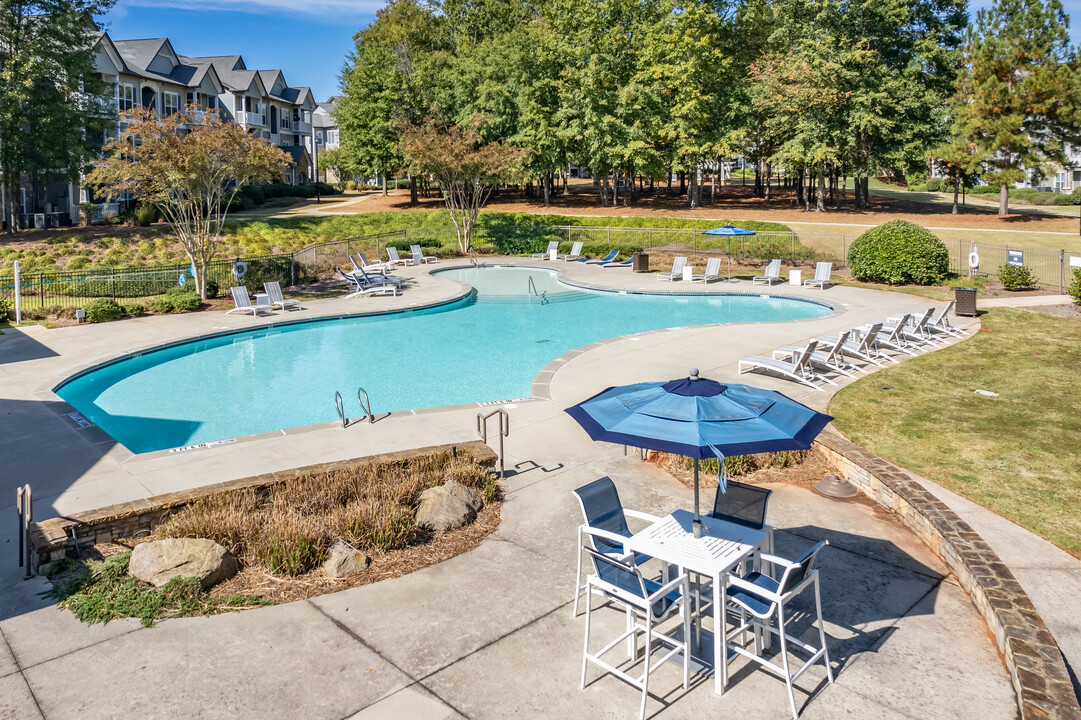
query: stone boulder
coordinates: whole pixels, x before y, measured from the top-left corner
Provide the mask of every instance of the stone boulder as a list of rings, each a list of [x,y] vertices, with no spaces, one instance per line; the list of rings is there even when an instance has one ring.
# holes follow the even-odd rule
[[[237,573],[237,559],[224,547],[209,539],[183,538],[169,538],[140,544],[133,549],[129,565],[129,574],[159,588],[175,577],[198,578],[205,590]]]
[[[416,516],[417,525],[422,528],[426,528],[436,531],[443,531],[459,528],[473,521],[484,504],[483,498],[479,492],[452,480],[443,485],[431,488],[421,493]]]
[[[362,552],[357,550],[343,540],[337,540],[328,551],[327,559],[322,566],[329,577],[340,578],[351,576],[364,570],[370,565],[370,559]]]

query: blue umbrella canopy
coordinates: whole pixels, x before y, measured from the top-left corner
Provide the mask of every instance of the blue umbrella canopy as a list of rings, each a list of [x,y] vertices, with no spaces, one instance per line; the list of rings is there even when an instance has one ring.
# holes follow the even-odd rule
[[[610,388],[566,410],[593,439],[683,455],[699,459],[728,455],[808,449],[816,436],[833,419],[779,393],[740,384],[724,384],[700,377],[693,371],[691,377],[665,382],[649,382]]]
[[[649,382],[609,388],[565,411],[583,427],[592,439],[688,456],[694,459],[694,530],[697,538],[702,532],[699,511],[698,461],[710,457],[722,459],[719,470],[723,475],[723,457],[730,455],[808,449],[816,436],[833,419],[779,393],[740,384],[725,384],[698,377],[698,370],[692,369],[689,377],[665,382]],[[723,477],[718,476],[723,491],[725,485]]]
[[[708,235],[732,236],[747,235],[756,235],[755,231],[750,230],[733,226],[729,223],[724,226],[704,231],[703,234]]]

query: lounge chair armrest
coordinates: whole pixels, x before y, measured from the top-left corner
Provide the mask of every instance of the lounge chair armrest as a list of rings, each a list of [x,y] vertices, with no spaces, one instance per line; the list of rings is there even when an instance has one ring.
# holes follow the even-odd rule
[[[766,562],[779,567],[786,569],[794,567],[798,564],[788,559],[766,553],[760,553],[758,557],[762,562]]]
[[[653,523],[654,522],[658,522],[661,518],[657,516],[640,511],[625,509],[623,511],[626,516],[632,517]]]
[[[624,544],[628,538],[624,536],[604,530],[586,525],[581,526],[583,534],[598,537],[620,545]]]
[[[689,596],[689,582],[688,577],[685,573],[681,573],[667,583],[663,585],[659,588],[647,598],[647,602],[652,603],[662,598],[674,590],[681,589],[681,595],[685,597]]]
[[[739,577],[734,575],[730,575],[727,582],[728,586],[744,590],[752,593],[762,598],[772,602],[779,602],[781,598],[777,594],[752,583],[746,581]]]

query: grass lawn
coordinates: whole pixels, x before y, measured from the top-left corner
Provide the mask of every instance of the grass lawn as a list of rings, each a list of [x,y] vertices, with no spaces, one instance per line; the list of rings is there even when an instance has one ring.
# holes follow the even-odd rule
[[[1081,399],[1081,322],[1049,315],[1005,308],[992,310],[982,317],[985,330],[969,340],[874,374],[841,390],[829,405],[837,427],[857,443],[976,502],[1046,538],[1081,558],[1081,415],[1077,412]],[[977,388],[999,393],[993,398],[973,394]]]

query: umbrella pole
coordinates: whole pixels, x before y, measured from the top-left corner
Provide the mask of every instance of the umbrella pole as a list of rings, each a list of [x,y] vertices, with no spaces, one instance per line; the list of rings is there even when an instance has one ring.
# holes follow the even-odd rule
[[[692,525],[693,536],[696,538],[702,537],[702,525],[699,513],[699,462],[698,458],[694,458],[693,467],[694,491],[694,517]]]

